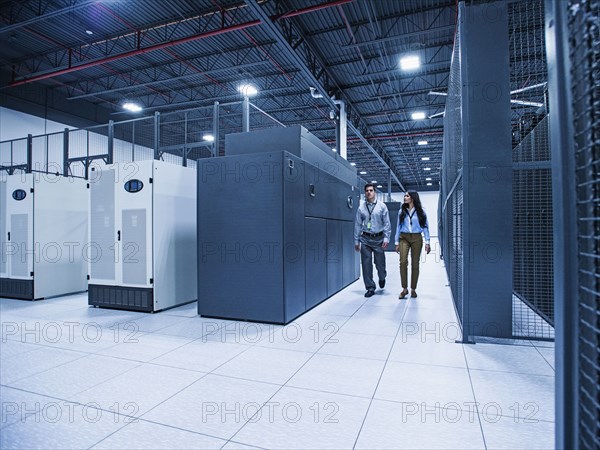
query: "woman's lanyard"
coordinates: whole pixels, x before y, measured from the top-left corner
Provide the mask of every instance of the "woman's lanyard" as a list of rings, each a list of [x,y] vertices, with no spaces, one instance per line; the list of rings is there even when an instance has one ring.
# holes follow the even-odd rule
[[[409,230],[409,232],[412,232],[412,219],[416,211],[416,209],[413,209],[413,212],[411,213],[407,211],[407,213],[409,220],[408,226]]]
[[[372,217],[372,213],[374,210],[377,204],[377,200],[373,205],[372,208],[369,208],[369,204],[367,201],[366,206],[367,210],[369,214],[369,219],[367,225],[367,229],[370,230],[372,225],[371,219]]]

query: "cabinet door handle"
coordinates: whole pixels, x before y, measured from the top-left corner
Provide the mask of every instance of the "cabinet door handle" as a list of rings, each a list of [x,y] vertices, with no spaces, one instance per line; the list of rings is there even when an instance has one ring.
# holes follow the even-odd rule
[[[8,241],[12,240],[11,239],[11,234],[12,233],[8,232]]]
[[[121,233],[120,229],[117,233],[118,239],[118,241],[121,241]]]

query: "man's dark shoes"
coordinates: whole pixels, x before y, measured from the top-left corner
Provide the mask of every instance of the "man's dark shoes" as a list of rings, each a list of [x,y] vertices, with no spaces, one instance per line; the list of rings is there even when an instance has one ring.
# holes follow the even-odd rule
[[[383,280],[379,280],[379,287],[383,289],[385,287],[385,283],[386,283],[385,279],[381,279]]]
[[[374,295],[374,291],[373,290],[369,290],[363,295],[368,298],[369,297],[370,297]]]

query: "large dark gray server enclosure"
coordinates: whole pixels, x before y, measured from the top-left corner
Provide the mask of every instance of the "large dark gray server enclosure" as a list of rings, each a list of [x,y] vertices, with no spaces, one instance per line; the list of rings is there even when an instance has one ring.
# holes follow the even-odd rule
[[[353,224],[360,197],[355,169],[344,160],[334,157],[330,149],[301,127],[293,127],[227,135],[224,157],[198,161],[198,313],[203,316],[286,324],[359,278],[358,256],[353,246]]]

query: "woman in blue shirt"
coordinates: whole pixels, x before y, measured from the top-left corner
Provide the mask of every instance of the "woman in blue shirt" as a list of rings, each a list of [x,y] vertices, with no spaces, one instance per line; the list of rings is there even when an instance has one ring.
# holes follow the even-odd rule
[[[422,207],[418,193],[414,191],[405,192],[404,198],[404,202],[399,212],[397,229],[395,236],[395,246],[396,250],[400,255],[400,268],[401,282],[403,289],[399,296],[400,299],[404,299],[408,294],[408,254],[411,253],[411,297],[417,297],[416,288],[419,275],[419,262],[423,244],[423,233],[425,237],[425,250],[428,255],[430,251],[430,238],[427,217]]]

